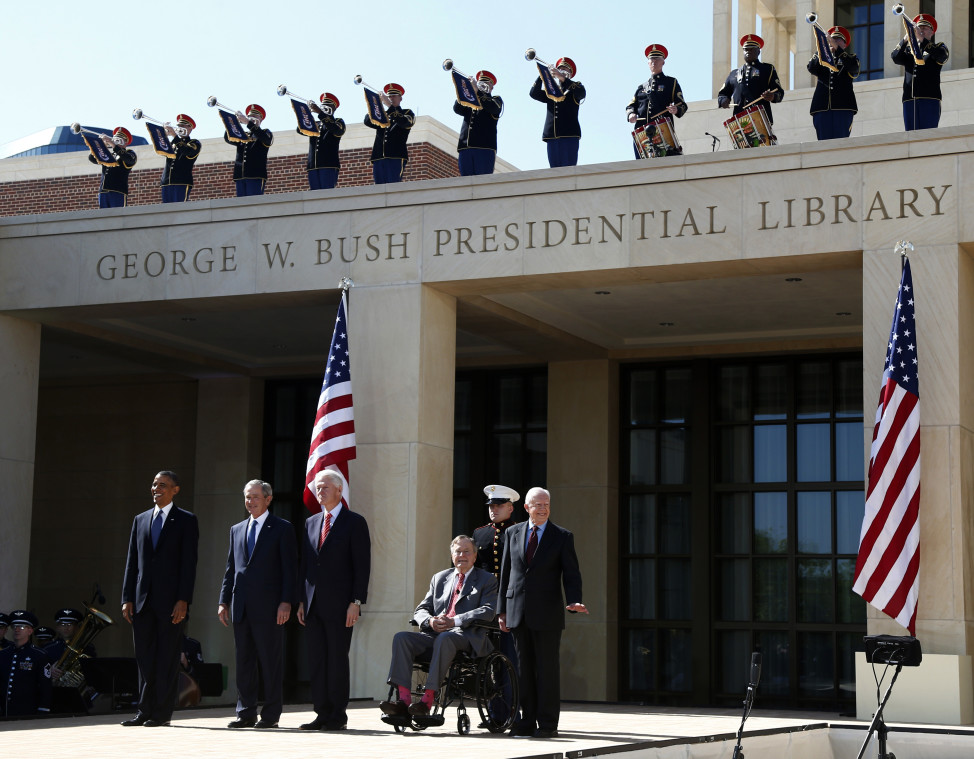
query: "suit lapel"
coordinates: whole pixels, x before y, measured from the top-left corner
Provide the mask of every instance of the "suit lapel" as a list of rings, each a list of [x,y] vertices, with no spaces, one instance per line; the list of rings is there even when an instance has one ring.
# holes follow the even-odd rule
[[[323,511],[320,511],[308,519],[306,523],[308,532],[308,538],[316,554],[319,550],[319,541],[323,516]]]

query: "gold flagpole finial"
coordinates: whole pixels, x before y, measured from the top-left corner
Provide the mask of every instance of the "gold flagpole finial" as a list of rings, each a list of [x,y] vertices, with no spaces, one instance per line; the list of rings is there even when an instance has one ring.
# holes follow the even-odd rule
[[[902,261],[908,258],[910,254],[914,251],[914,245],[911,241],[905,240],[900,240],[896,242],[894,249],[895,253],[900,255]]]
[[[344,291],[342,292],[347,292],[350,287],[354,287],[354,283],[348,276],[343,276],[339,282],[339,287]]]

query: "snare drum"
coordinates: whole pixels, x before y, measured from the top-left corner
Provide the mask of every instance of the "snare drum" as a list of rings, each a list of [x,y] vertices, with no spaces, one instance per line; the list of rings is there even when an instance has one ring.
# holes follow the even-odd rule
[[[761,104],[755,104],[745,109],[735,116],[725,121],[724,125],[732,139],[736,148],[748,148],[774,145],[777,141],[771,130],[771,125]]]
[[[652,120],[645,126],[637,127],[632,134],[635,146],[640,158],[651,158],[669,155],[677,155],[682,153],[682,149],[676,135],[671,118],[665,115]]]

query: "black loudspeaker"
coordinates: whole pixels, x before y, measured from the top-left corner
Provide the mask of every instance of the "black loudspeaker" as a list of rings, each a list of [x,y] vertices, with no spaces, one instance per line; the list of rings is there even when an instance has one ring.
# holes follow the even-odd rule
[[[916,637],[906,636],[876,635],[864,637],[865,651],[867,662],[875,664],[886,664],[908,666],[919,666],[922,660],[922,653],[920,641]]]

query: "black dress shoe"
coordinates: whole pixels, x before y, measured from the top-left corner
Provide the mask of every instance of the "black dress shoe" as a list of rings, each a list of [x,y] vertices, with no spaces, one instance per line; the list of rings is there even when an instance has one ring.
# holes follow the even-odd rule
[[[312,721],[308,723],[302,724],[298,727],[302,730],[322,730],[325,726],[326,722],[322,717],[318,717]]]
[[[149,719],[143,723],[143,726],[149,727],[153,727],[170,726],[170,721],[166,720],[165,721],[161,720]]]
[[[253,719],[241,718],[239,717],[228,723],[227,727],[232,729],[247,728],[255,727],[256,721]]]
[[[146,715],[139,713],[132,718],[125,720],[120,723],[123,726],[143,726],[149,719]]]
[[[397,700],[395,701],[382,701],[379,705],[380,710],[385,714],[391,716],[408,716],[408,706],[405,701]]]
[[[430,715],[430,708],[424,701],[418,701],[412,704],[408,708],[408,714],[415,717],[426,717]]]
[[[523,725],[515,723],[515,725],[510,729],[509,734],[512,737],[532,737],[535,732],[535,728],[530,725]]]
[[[268,720],[260,719],[254,726],[255,729],[271,729],[279,727],[279,722],[272,722]]]
[[[539,728],[533,732],[532,737],[536,738],[545,739],[550,739],[558,737],[558,733],[557,729],[547,729]]]

